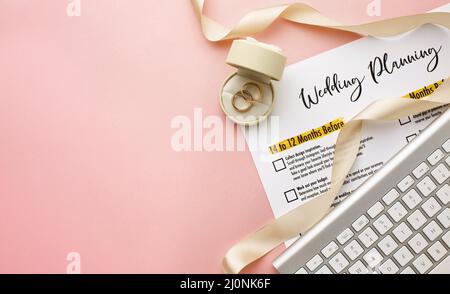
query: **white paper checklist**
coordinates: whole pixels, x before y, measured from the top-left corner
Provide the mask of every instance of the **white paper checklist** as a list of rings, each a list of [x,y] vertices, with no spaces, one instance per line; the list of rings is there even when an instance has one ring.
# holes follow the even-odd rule
[[[260,132],[271,132],[275,124],[279,135],[263,144],[251,138],[252,128],[246,130],[246,139],[274,214],[278,217],[326,190],[330,180],[334,146],[342,122],[346,122],[375,100],[382,98],[399,97],[420,89],[417,95],[425,95],[434,90],[428,87],[450,76],[450,34],[446,28],[430,25],[426,25],[397,37],[379,39],[367,37],[287,67],[282,80],[275,85],[277,99],[275,107],[267,123],[259,126]],[[365,124],[363,138],[358,159],[341,191],[339,202],[352,192],[404,146],[413,139],[446,108],[441,108],[432,111],[390,122]],[[283,141],[288,148],[283,152],[280,148],[270,149]],[[450,4],[440,8],[439,11],[450,11]],[[297,138],[291,142],[288,138]]]

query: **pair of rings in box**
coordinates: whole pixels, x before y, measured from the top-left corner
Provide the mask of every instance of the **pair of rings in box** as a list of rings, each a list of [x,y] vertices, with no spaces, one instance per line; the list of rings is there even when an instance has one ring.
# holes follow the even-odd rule
[[[222,109],[229,119],[238,124],[248,126],[255,125],[266,119],[269,115],[274,107],[275,97],[272,80],[277,81],[281,79],[284,70],[286,59],[281,50],[275,46],[262,43],[250,38],[243,40],[235,40],[232,44],[226,60],[227,64],[237,68],[237,72],[228,77],[222,86],[220,94],[220,104]]]
[[[255,103],[260,103],[263,96],[263,91],[261,87],[257,83],[253,82],[247,82],[242,86],[240,90],[233,95],[232,102],[233,107],[239,112],[243,113],[248,111],[252,108]]]

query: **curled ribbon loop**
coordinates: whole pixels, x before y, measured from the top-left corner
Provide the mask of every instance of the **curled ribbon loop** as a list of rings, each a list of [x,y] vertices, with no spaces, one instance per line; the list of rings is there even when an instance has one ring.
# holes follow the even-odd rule
[[[450,104],[450,84],[446,82],[431,95],[420,100],[400,98],[393,98],[377,100],[368,106],[345,125],[340,132],[336,144],[331,179],[331,184],[328,191],[303,204],[251,234],[232,247],[226,254],[223,260],[223,269],[225,273],[239,273],[245,267],[263,256],[285,241],[295,237],[307,231],[327,214],[335,198],[338,194],[347,175],[355,162],[358,153],[364,121],[382,121],[398,119],[441,106]],[[401,17],[359,25],[343,25],[326,17],[316,10],[305,3],[295,3],[256,10],[245,15],[233,29],[229,29],[209,18],[203,14],[205,0],[191,0],[201,25],[204,36],[210,41],[214,42],[250,36],[264,31],[276,20],[280,18],[297,23],[346,31],[368,36],[381,37],[391,36],[406,32],[427,23],[438,24],[450,29],[450,14],[443,12],[428,13]]]
[[[370,23],[355,25],[343,25],[325,16],[307,4],[301,3],[295,3],[265,8],[253,11],[244,16],[233,29],[229,29],[220,24],[203,14],[205,0],[191,0],[198,18],[200,22],[204,36],[210,41],[214,42],[239,38],[250,36],[260,33],[267,29],[270,25],[280,18],[296,23],[310,25],[351,32],[362,35],[378,37],[386,37],[395,35],[406,32],[427,23],[438,24],[450,28],[450,18],[449,13],[443,12],[436,12],[399,17]]]

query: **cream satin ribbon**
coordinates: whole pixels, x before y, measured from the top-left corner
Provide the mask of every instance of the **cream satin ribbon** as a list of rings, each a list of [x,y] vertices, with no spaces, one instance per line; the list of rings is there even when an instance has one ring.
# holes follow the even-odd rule
[[[216,22],[203,14],[205,0],[191,0],[198,18],[201,24],[204,36],[210,41],[214,42],[250,36],[263,32],[266,29],[276,20],[280,18],[297,23],[346,31],[368,36],[383,37],[396,35],[413,29],[421,25],[429,23],[441,25],[450,28],[450,18],[449,13],[443,12],[436,12],[406,16],[375,22],[357,25],[343,25],[333,20],[328,18],[310,6],[301,2],[270,7],[253,11],[244,16],[233,29],[229,29]]]
[[[238,273],[246,266],[265,255],[283,242],[307,231],[328,213],[335,198],[338,194],[348,173],[354,164],[359,148],[364,121],[394,120],[450,103],[450,83],[443,83],[432,95],[419,100],[415,100],[403,98],[393,98],[377,100],[371,104],[346,124],[339,134],[336,144],[330,187],[327,192],[305,203],[263,227],[239,242],[228,251],[223,260],[223,269],[225,273]],[[391,36],[405,32],[427,23],[440,24],[450,29],[450,14],[441,12],[421,14],[396,18],[382,21],[358,25],[346,26],[327,18],[311,7],[302,3],[297,3],[272,7],[258,10],[249,13],[232,29],[226,28],[203,14],[204,0],[191,0],[202,27],[203,32],[206,38],[213,42],[249,36],[262,32],[280,17],[293,22],[353,32],[358,34],[379,37]]]

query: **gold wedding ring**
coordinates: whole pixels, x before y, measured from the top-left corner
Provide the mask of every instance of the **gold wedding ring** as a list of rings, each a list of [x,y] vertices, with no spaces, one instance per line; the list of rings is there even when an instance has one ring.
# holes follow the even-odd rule
[[[246,112],[251,109],[253,105],[255,102],[250,92],[241,89],[240,91],[234,94],[232,100],[232,104],[235,109],[240,112]],[[245,101],[244,106],[239,105],[238,106],[236,102],[237,102],[239,98],[244,101]]]
[[[255,103],[257,103],[257,101],[262,99],[263,93],[262,89],[261,88],[257,83],[252,82],[248,82],[243,85],[239,91],[235,93],[232,99],[232,104],[235,109],[240,112],[246,112],[252,108]],[[246,106],[242,107],[242,105],[237,105],[237,102],[239,98],[245,101],[244,105]]]
[[[241,92],[242,94],[245,90],[246,91],[251,94],[252,99],[257,101],[261,100],[263,96],[263,92],[262,89],[257,83],[253,82],[246,82],[241,88]]]

